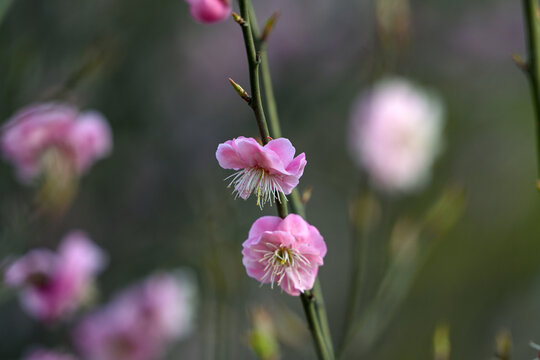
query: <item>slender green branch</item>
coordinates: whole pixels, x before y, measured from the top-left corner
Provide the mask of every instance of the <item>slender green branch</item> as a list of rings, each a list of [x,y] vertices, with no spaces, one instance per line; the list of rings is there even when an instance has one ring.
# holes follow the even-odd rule
[[[540,84],[539,80],[540,76],[540,37],[539,14],[540,14],[538,2],[537,0],[523,0],[523,4],[527,37],[528,61],[526,69],[531,86],[532,99],[533,101],[536,120],[536,135],[537,157],[537,167],[538,175],[536,184],[539,191],[540,189]]]
[[[315,300],[315,296],[312,291],[306,291],[300,295],[303,306],[311,333],[316,344],[316,349],[319,359],[327,360],[334,359],[333,354],[330,349],[326,346],[327,342],[325,339],[318,316],[317,301]]]
[[[253,110],[256,118],[263,144],[267,144],[270,136],[262,104],[259,80],[259,65],[261,61],[260,54],[257,52],[250,27],[248,0],[239,0],[240,14],[244,21],[239,23],[241,27],[245,44],[248,62],[251,93],[251,101],[249,105]]]
[[[268,111],[268,119],[271,137],[273,138],[277,138],[281,137],[280,123],[273,88],[268,58],[266,48],[266,42],[260,42],[260,33],[257,20],[254,9],[250,2],[249,11],[249,15],[250,17],[252,34],[257,43],[261,56],[261,66],[262,85],[264,90],[265,104]]]
[[[324,338],[326,341],[326,345],[330,354],[332,359],[335,358],[333,344],[327,316],[325,304],[321,286],[318,278],[316,278],[312,292],[313,293],[316,310]]]
[[[260,40],[260,33],[257,20],[254,9],[250,1],[249,4],[249,20],[252,25],[251,30],[261,56],[261,61],[262,83],[264,90],[265,101],[268,111],[268,118],[270,125],[270,131],[271,137],[276,138],[281,137],[280,123],[273,88],[266,48],[266,42]],[[334,351],[322,291],[319,280],[316,279],[311,296],[311,302],[314,303],[314,307],[325,341],[328,352],[333,358]],[[298,191],[295,187],[289,197],[292,212],[300,215],[305,218],[306,216],[304,206]]]
[[[312,291],[312,300],[315,304],[315,310],[320,324],[320,328],[323,333],[327,348],[330,355],[334,358],[334,352],[330,329],[322,290],[318,277],[315,281]],[[298,190],[295,188],[289,197],[292,212],[298,214],[303,217],[306,217],[304,204],[302,202]]]
[[[361,286],[361,279],[365,276],[367,264],[367,240],[364,233],[363,236],[359,236],[356,223],[352,238],[353,246],[351,255],[352,263],[352,271],[349,288],[349,295],[347,298],[347,302],[345,316],[344,332],[340,343],[338,347],[338,353],[337,358],[340,359],[343,355],[346,348],[353,336],[353,325],[355,321],[359,306],[359,294],[363,286]]]
[[[264,50],[264,45],[259,38],[259,32],[256,22],[256,17],[250,0],[239,0],[241,19],[235,16],[235,20],[241,25],[248,58],[251,90],[252,95],[250,105],[254,111],[262,138],[263,144],[267,144],[269,135],[261,99],[259,84],[259,64],[263,70],[263,80],[267,105],[270,109],[271,135],[276,138],[281,136],[275,101],[266,54]],[[318,355],[321,360],[333,360],[334,356],[322,294],[318,281],[316,281],[313,290],[301,294],[301,299]],[[304,216],[304,210],[296,189],[291,198],[291,205],[294,211]],[[281,196],[277,202],[279,215],[283,218],[287,215],[286,197]]]
[[[255,47],[255,43],[252,32],[249,14],[250,0],[239,0],[239,3],[241,19],[238,19],[237,14],[232,14],[236,22],[241,26],[246,49],[249,68],[250,86],[252,95],[248,103],[253,110],[259,129],[262,143],[267,144],[269,140],[270,136],[268,129],[261,97],[259,74],[259,66],[261,62],[260,54]],[[279,216],[283,218],[287,216],[288,212],[287,205],[285,197],[280,195],[276,200],[277,207]]]

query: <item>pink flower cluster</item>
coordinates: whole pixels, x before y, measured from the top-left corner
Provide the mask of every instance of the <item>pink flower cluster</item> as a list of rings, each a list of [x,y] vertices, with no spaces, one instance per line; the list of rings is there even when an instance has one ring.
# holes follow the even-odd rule
[[[222,21],[226,19],[231,15],[232,11],[232,7],[231,0],[186,0],[190,7],[190,12],[193,18],[202,23],[213,23]]]
[[[360,98],[353,111],[352,115],[350,139],[354,157],[358,162],[368,173],[373,184],[380,189],[390,192],[397,191],[409,191],[417,189],[426,183],[430,176],[430,168],[435,158],[439,154],[442,141],[441,137],[443,124],[443,110],[442,105],[438,98],[424,91],[403,79],[389,79],[379,83],[368,93]]]
[[[297,296],[313,287],[317,274],[327,250],[324,240],[317,229],[308,223],[300,215],[290,214],[284,219],[272,216],[264,216],[255,221],[250,230],[248,238],[243,244],[243,263],[249,276],[258,280],[262,283],[276,284],[290,295]],[[239,137],[220,144],[216,152],[216,157],[221,168],[238,170],[232,176],[229,186],[234,186],[234,193],[245,200],[254,192],[257,197],[257,205],[262,209],[265,203],[279,199],[279,193],[290,194],[298,184],[307,162],[303,153],[295,157],[295,149],[289,140],[284,138],[275,139],[262,146],[253,138]]]
[[[296,297],[301,293],[312,288],[318,272],[318,267],[323,265],[323,259],[327,251],[326,245],[323,238],[315,227],[309,224],[300,215],[290,214],[284,219],[273,216],[264,216],[255,221],[249,232],[248,238],[243,244],[243,263],[249,276],[256,279],[262,283],[276,284],[289,294]]]
[[[164,273],[152,276],[141,284],[132,287],[120,294],[108,305],[85,318],[75,330],[75,342],[83,357],[88,360],[150,360],[159,358],[163,353],[167,344],[171,341],[185,335],[190,330],[192,313],[190,301],[191,290],[187,282],[182,282],[172,275]]]
[[[68,234],[63,240],[57,253],[46,249],[34,249],[10,265],[5,274],[5,283],[10,286],[21,288],[20,299],[23,307],[31,316],[46,322],[52,322],[71,315],[86,299],[89,294],[94,276],[103,269],[105,262],[105,257],[102,251],[90,241],[84,233],[76,231]]]
[[[1,128],[0,147],[4,157],[16,167],[19,178],[24,182],[28,182],[37,177],[41,172],[41,160],[47,150],[52,149],[59,151],[70,164],[76,174],[81,176],[97,160],[107,155],[112,148],[111,132],[108,124],[102,115],[94,111],[80,113],[77,109],[69,105],[54,103],[46,103],[28,106],[17,113]]]
[[[255,139],[240,137],[227,141],[219,145],[216,152],[216,157],[221,168],[237,170],[232,176],[229,186],[234,186],[234,192],[243,199],[247,199],[253,191],[257,197],[257,204],[262,208],[266,202],[271,202],[278,198],[280,192],[286,195],[291,193],[298,184],[307,163],[304,152],[294,158],[296,150],[288,139],[282,138],[269,141],[265,146],[261,146]]]

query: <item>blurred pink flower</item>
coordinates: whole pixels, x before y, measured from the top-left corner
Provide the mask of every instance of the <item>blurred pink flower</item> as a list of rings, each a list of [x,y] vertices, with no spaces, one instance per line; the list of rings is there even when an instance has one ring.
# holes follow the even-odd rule
[[[323,265],[323,259],[327,251],[326,245],[317,228],[307,223],[300,215],[290,214],[284,219],[273,216],[262,217],[255,221],[250,230],[248,238],[243,244],[243,263],[249,276],[258,280],[262,283],[275,283],[291,296],[297,296],[301,293],[312,288],[320,265]]]
[[[86,300],[91,288],[93,277],[104,268],[105,257],[101,250],[89,240],[85,234],[77,230],[68,234],[63,240],[57,253],[44,249],[34,249],[10,265],[5,274],[5,281],[8,285],[21,288],[20,297],[23,308],[33,317],[46,322],[53,322],[70,315]]]
[[[202,23],[213,23],[222,21],[226,19],[230,16],[232,11],[232,7],[231,0],[186,0],[190,7],[190,12],[193,18],[198,21]]]
[[[442,104],[438,98],[425,92],[403,79],[393,79],[380,82],[367,94],[361,97],[355,106],[352,113],[350,139],[353,154],[359,165],[365,168],[375,186],[386,191],[409,191],[419,188],[427,182],[430,176],[430,168],[435,158],[440,152],[442,140],[443,114]]]
[[[265,146],[261,146],[254,138],[239,137],[219,145],[216,152],[216,157],[221,168],[239,170],[228,178],[233,178],[229,186],[234,185],[236,195],[246,200],[253,191],[257,197],[257,204],[262,208],[266,202],[272,202],[281,192],[287,195],[296,187],[307,163],[303,153],[294,158],[295,149],[287,138],[281,138],[269,141]]]
[[[120,294],[109,304],[100,310],[86,317],[78,326],[75,331],[75,343],[86,360],[147,360],[156,359],[163,355],[165,348],[169,342],[185,335],[191,330],[192,309],[189,297],[192,291],[189,284],[180,280],[169,274],[159,274],[151,277],[141,284],[131,287]]]
[[[1,129],[0,142],[0,148],[4,157],[15,165],[20,179],[25,182],[29,182],[41,173],[42,158],[46,151],[52,148],[58,150],[71,164],[75,172],[79,175],[83,174],[92,164],[96,160],[105,156],[110,152],[112,145],[111,134],[109,126],[105,120],[99,113],[92,111],[81,113],[75,108],[69,105],[54,103],[31,105],[17,112]]]
[[[57,352],[40,348],[31,351],[23,357],[23,360],[76,360],[76,358],[70,354]]]

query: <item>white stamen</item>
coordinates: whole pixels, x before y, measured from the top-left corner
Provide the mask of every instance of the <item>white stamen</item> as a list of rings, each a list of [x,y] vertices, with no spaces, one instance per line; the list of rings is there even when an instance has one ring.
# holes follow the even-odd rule
[[[290,268],[294,275],[301,279],[301,272],[309,272],[311,269],[310,263],[306,257],[295,250],[282,246],[278,247],[274,244],[267,242],[266,244],[266,249],[256,249],[256,251],[265,254],[257,261],[260,263],[265,264],[264,270],[264,274],[261,280],[263,282],[270,281],[272,290],[275,282],[279,287],[287,274],[287,270]],[[289,292],[291,292],[291,281],[289,281],[287,285]]]
[[[239,195],[243,198],[247,198],[254,192],[257,197],[257,205],[262,209],[267,201],[271,205],[277,198],[279,202],[280,200],[279,192],[283,193],[283,189],[277,180],[276,176],[272,175],[265,169],[258,167],[254,167],[241,170],[229,176],[224,180],[232,179],[227,187],[235,186],[233,193],[236,199]]]

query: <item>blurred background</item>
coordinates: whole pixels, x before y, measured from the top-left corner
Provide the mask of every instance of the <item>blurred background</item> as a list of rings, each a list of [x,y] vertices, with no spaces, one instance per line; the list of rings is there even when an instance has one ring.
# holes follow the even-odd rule
[[[351,108],[355,98],[378,77],[396,73],[437,92],[444,102],[446,113],[444,152],[434,167],[431,184],[421,193],[381,198],[389,224],[403,217],[420,218],[448,186],[460,189],[464,202],[459,219],[451,229],[433,237],[430,251],[424,256],[383,332],[362,349],[351,345],[344,358],[417,360],[433,358],[433,335],[438,324],[448,325],[452,359],[492,359],[496,350],[495,337],[503,329],[510,331],[513,343],[512,359],[532,358],[536,353],[527,343],[540,340],[540,199],[535,188],[536,165],[533,112],[527,79],[511,61],[511,53],[525,54],[521,3],[506,1],[413,1],[396,15],[380,15],[374,1],[253,0],[261,22],[278,9],[282,14],[269,41],[268,49],[283,133],[309,159],[299,190],[313,189],[307,208],[308,219],[324,236],[329,250],[319,274],[325,294],[334,342],[341,340],[348,295],[354,232],[350,223],[350,209],[365,189],[364,177],[351,158],[347,142]],[[252,201],[233,200],[223,179],[231,173],[220,168],[214,156],[218,144],[239,135],[259,136],[250,110],[229,86],[228,76],[248,88],[247,65],[240,29],[232,20],[213,25],[199,25],[189,15],[187,4],[181,0],[146,1],[138,0],[0,0],[0,118],[6,120],[17,110],[31,103],[57,99],[102,112],[113,127],[114,149],[108,158],[97,163],[82,180],[76,199],[64,216],[53,220],[32,213],[33,189],[18,184],[11,164],[0,163],[0,260],[19,255],[37,246],[55,248],[63,235],[72,229],[84,229],[109,255],[109,266],[98,279],[100,304],[110,299],[117,291],[160,269],[188,268],[198,281],[198,307],[195,331],[171,349],[170,359],[255,359],[248,345],[253,309],[262,305],[275,320],[284,359],[310,359],[315,357],[299,300],[247,278],[241,262],[241,246],[253,221],[261,215],[275,215],[275,208],[258,209]],[[65,326],[46,328],[23,313],[13,292],[0,290],[0,359],[19,359],[29,345],[66,346],[70,339]],[[397,16],[396,28],[384,29],[381,16]],[[378,269],[376,252],[370,257]]]

